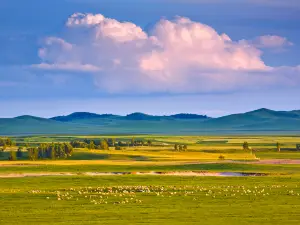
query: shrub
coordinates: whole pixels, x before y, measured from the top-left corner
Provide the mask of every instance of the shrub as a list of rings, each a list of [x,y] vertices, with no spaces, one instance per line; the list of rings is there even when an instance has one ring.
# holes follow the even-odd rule
[[[115,150],[121,150],[123,149],[119,146],[115,146]]]
[[[219,160],[225,160],[225,156],[221,155],[219,156]]]
[[[249,146],[248,142],[244,142],[243,145],[243,150],[249,150]]]

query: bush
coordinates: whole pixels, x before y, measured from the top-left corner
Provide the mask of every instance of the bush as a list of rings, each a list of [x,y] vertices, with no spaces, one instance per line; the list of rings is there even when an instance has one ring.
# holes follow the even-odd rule
[[[115,146],[115,150],[121,150],[123,149],[119,146]]]
[[[219,160],[225,160],[225,156],[221,155],[219,156]]]
[[[244,142],[243,145],[243,150],[246,150],[244,151],[249,150],[249,146],[248,142]]]

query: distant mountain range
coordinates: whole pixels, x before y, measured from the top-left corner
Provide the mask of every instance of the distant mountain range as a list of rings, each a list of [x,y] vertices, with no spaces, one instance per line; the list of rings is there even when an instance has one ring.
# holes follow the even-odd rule
[[[83,134],[171,134],[194,135],[201,135],[206,134],[210,135],[217,134],[300,134],[300,110],[288,111],[275,111],[263,108],[254,111],[215,118],[211,118],[204,115],[190,114],[185,113],[166,116],[157,116],[140,113],[134,113],[124,116],[109,114],[98,114],[86,112],[77,112],[69,115],[50,118],[50,119],[31,116],[21,116],[14,118],[4,118],[0,119],[0,135],[21,135],[54,134],[64,134],[68,135]]]
[[[178,114],[167,116],[155,116],[137,112],[124,116],[115,115],[111,114],[98,114],[86,112],[77,112],[66,116],[61,116],[50,118],[50,119],[63,122],[69,121],[77,121],[89,119],[113,119],[134,120],[155,120],[176,119],[206,119],[210,118],[205,115],[189,114]]]

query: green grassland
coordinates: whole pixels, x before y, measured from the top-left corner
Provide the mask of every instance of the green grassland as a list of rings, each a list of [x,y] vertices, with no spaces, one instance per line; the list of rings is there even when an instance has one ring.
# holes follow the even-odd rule
[[[199,224],[203,225],[228,224],[265,225],[300,224],[300,164],[275,164],[271,160],[300,160],[300,152],[296,150],[296,144],[300,143],[300,136],[173,136],[135,135],[136,140],[152,140],[152,146],[137,146],[127,147],[121,150],[99,150],[75,149],[72,157],[64,160],[46,160],[28,161],[26,150],[18,161],[8,161],[9,152],[17,150],[17,147],[8,147],[0,156],[0,224],[6,225],[17,224],[137,224]],[[131,140],[132,135],[116,136],[52,136],[12,137],[14,141],[21,146],[27,143],[32,146],[42,143],[67,142],[74,140],[114,138],[118,140],[127,141]],[[137,175],[136,172],[151,172],[149,171],[165,172],[169,171],[228,172],[262,173],[264,176],[248,177],[220,177]],[[128,175],[113,175],[89,176],[84,172],[134,172]],[[188,145],[188,150],[183,152],[174,151],[174,144],[184,144]],[[19,177],[13,177],[20,174],[43,174],[48,173],[53,176]],[[243,150],[242,145],[246,140],[252,150]],[[278,141],[281,145],[281,152],[277,152],[276,145]],[[58,176],[57,173],[71,173],[71,176]],[[220,155],[224,156],[226,160],[219,160]],[[269,163],[259,163],[265,161]],[[2,175],[12,175],[7,177]]]
[[[117,177],[88,177],[84,176],[68,177],[10,178],[1,180],[0,198],[1,202],[0,219],[1,224],[108,224],[202,224],[206,225],[223,224],[299,224],[300,218],[299,208],[300,204],[300,177],[278,177],[232,178],[182,177],[163,177],[133,176],[129,175]]]
[[[296,145],[300,143],[300,136],[166,136],[144,135],[139,135],[111,136],[37,136],[15,137],[12,139],[20,145],[29,144],[37,147],[40,143],[63,142],[69,142],[73,140],[85,140],[83,139],[97,140],[105,138],[114,138],[118,141],[130,141],[133,136],[135,140],[140,140],[145,141],[150,140],[154,146],[128,147],[121,151],[116,151],[111,148],[111,151],[90,151],[82,149],[77,149],[71,160],[99,160],[103,159],[141,161],[186,161],[217,160],[220,155],[224,155],[226,160],[255,160],[256,158],[263,159],[300,159],[298,152],[296,150]],[[186,144],[189,151],[180,153],[174,152],[174,144]],[[249,145],[253,151],[244,151],[242,146],[245,141],[249,143]],[[277,152],[276,145],[278,141],[281,146],[281,153]],[[2,156],[3,161],[6,156]]]

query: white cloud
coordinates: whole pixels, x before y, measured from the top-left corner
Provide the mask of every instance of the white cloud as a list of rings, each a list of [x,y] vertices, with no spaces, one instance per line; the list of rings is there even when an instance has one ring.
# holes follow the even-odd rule
[[[169,3],[179,2],[182,3],[193,3],[198,4],[196,3],[203,4],[201,3],[208,4],[242,4],[259,5],[273,7],[295,8],[300,8],[300,4],[299,0],[242,0],[244,1],[238,0],[163,0],[164,2]],[[156,0],[157,2],[161,2],[161,0]],[[94,0],[89,0],[92,1]],[[76,0],[78,1],[80,0]]]
[[[94,29],[94,34],[96,39],[106,38],[106,37],[118,42],[125,42],[142,39],[146,39],[147,35],[141,28],[132,23],[128,22],[120,22],[114,19],[106,18],[100,14],[92,15],[94,14],[88,14],[76,13],[71,16],[68,20],[66,24],[69,27],[77,28],[80,27],[86,27]]]
[[[102,23],[105,19],[105,17],[104,16],[100,14],[96,14],[96,15],[91,14],[75,13],[69,18],[66,24],[66,25],[70,27],[75,26],[87,26],[94,25]]]
[[[66,63],[60,64],[52,64],[42,63],[40,64],[30,66],[32,67],[32,68],[48,70],[56,70],[69,71],[90,72],[94,72],[101,71],[101,68],[98,67],[93,65],[87,64]]]
[[[287,40],[287,38],[275,35],[265,35],[256,38],[252,41],[249,42],[253,44],[253,45],[259,48],[283,48],[294,45],[293,44],[293,43]]]
[[[54,37],[47,38],[44,46],[39,53],[42,61],[41,65],[34,65],[35,68],[46,69],[90,72],[95,78],[95,84],[105,91],[113,93],[130,93],[134,92],[141,93],[160,92],[183,93],[226,91],[241,89],[258,88],[278,85],[279,81],[283,85],[290,85],[290,79],[299,81],[299,70],[291,68],[273,68],[266,65],[262,59],[262,52],[253,42],[245,41],[232,41],[227,34],[219,34],[212,27],[181,17],[170,20],[163,19],[156,24],[152,31],[148,34],[135,24],[128,22],[121,22],[110,18],[106,18],[102,15],[84,14],[78,13],[71,16],[66,23],[67,28],[70,33],[65,39]],[[286,45],[287,40],[277,36],[265,36],[255,39],[262,45],[272,47]],[[284,71],[293,74],[293,78],[285,76]]]

